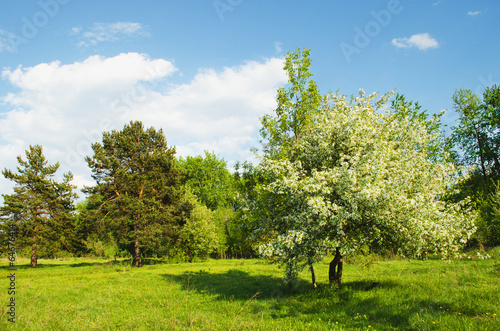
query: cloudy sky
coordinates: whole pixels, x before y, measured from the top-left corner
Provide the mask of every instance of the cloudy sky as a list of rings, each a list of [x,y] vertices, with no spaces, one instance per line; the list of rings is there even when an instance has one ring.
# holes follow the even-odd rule
[[[338,90],[346,94],[356,93],[361,88],[367,92],[395,90],[418,102],[432,114],[448,108],[445,120],[451,126],[455,120],[451,99],[456,88],[468,88],[480,94],[485,87],[500,82],[499,56],[500,52],[499,21],[500,5],[498,1],[437,0],[281,1],[247,0],[147,0],[86,0],[2,0],[0,6],[0,168],[16,169],[16,156],[23,155],[29,145],[41,144],[50,163],[61,162],[61,172],[73,171],[77,186],[93,184],[83,157],[91,155],[90,144],[101,139],[102,132],[121,128],[130,120],[141,120],[145,125],[163,129],[169,145],[175,145],[179,156],[202,154],[204,150],[215,152],[230,163],[252,159],[251,147],[259,147],[259,117],[274,110],[276,89],[287,84],[282,65],[283,55],[298,48],[310,48],[313,61],[311,71],[322,92]],[[0,177],[0,194],[11,193],[13,184]]]

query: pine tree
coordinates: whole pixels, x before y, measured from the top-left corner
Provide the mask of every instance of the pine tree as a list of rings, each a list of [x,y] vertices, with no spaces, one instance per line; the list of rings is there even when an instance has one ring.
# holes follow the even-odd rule
[[[71,236],[71,230],[70,226],[76,195],[72,190],[76,187],[70,184],[73,177],[71,173],[64,174],[62,183],[55,181],[53,177],[59,168],[59,162],[49,166],[43,154],[42,146],[35,145],[26,150],[26,161],[19,156],[17,158],[19,165],[15,173],[5,168],[2,172],[4,177],[15,182],[14,194],[9,195],[3,194],[4,204],[1,210],[2,219],[14,224],[17,230],[16,244],[18,248],[31,247],[31,267],[36,268],[40,249],[47,253],[58,251],[60,245],[65,249],[70,250],[67,238]]]
[[[179,233],[193,207],[183,198],[187,191],[181,185],[183,171],[178,166],[175,157],[175,148],[168,146],[162,130],[156,131],[153,127],[145,130],[142,123],[137,121],[126,125],[122,131],[103,132],[102,142],[91,145],[94,152],[93,157],[87,157],[86,160],[93,173],[93,178],[97,181],[97,185],[91,188],[86,188],[85,192],[92,194],[95,201],[100,201],[95,208],[95,215],[103,225],[106,231],[112,231],[120,246],[129,251],[133,257],[132,266],[142,267],[142,253],[144,249],[156,250],[162,247],[175,245],[179,237]]]

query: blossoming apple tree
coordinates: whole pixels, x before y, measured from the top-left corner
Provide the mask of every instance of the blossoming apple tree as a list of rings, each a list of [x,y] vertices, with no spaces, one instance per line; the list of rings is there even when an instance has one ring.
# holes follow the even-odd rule
[[[335,250],[335,256],[330,265],[329,284],[341,284],[342,256],[356,250],[362,245],[367,245],[374,251],[393,250],[405,256],[425,257],[429,252],[439,252],[445,255],[453,254],[464,244],[474,231],[474,216],[463,204],[446,202],[443,198],[458,178],[458,169],[444,157],[436,157],[436,142],[439,138],[439,115],[429,119],[421,114],[400,96],[390,104],[392,94],[388,93],[377,99],[377,93],[366,96],[361,90],[357,97],[350,98],[339,94],[332,94],[307,102],[318,90],[308,93],[288,93],[297,100],[288,108],[288,124],[293,124],[297,108],[301,111],[302,121],[295,127],[287,126],[287,121],[280,121],[284,113],[277,114],[275,121],[269,116],[263,120],[264,142],[265,146],[260,169],[268,180],[258,188],[260,200],[256,207],[257,221],[256,232],[274,234],[273,238],[259,248],[264,257],[273,258],[286,265],[285,279],[290,283],[304,267],[308,266],[312,274],[313,286],[316,287],[313,264],[325,256],[329,250]],[[301,56],[308,61],[308,53],[288,54],[287,61],[294,58],[299,63]],[[289,76],[297,76],[299,65],[288,65]],[[302,104],[315,109],[299,109]],[[296,84],[306,85],[294,80],[290,92]],[[278,109],[283,102],[278,97]]]

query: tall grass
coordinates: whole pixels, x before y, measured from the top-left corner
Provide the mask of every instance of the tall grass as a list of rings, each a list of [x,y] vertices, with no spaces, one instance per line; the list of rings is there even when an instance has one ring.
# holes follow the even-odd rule
[[[147,265],[141,268],[131,268],[128,261],[113,261],[74,259],[62,261],[39,260],[40,269],[30,269],[28,260],[20,260],[16,272],[16,322],[14,326],[8,320],[6,305],[11,296],[7,292],[9,271],[5,258],[1,265],[4,285],[0,297],[4,305],[0,319],[0,329],[55,330],[112,330],[117,329],[160,330],[500,330],[500,263],[497,257],[484,260],[456,260],[449,263],[439,260],[417,261],[410,260],[378,261],[348,264],[344,268],[342,289],[327,288],[328,260],[315,265],[319,287],[317,291],[312,290],[309,272],[303,271],[293,293],[281,280],[282,270],[261,260],[210,260],[193,263]]]

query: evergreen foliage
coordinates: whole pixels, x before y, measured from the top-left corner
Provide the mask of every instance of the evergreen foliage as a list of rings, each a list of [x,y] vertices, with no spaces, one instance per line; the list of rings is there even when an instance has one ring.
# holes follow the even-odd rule
[[[187,191],[181,184],[183,173],[175,158],[175,149],[168,146],[162,130],[157,131],[153,128],[144,129],[142,122],[130,122],[120,131],[103,132],[102,143],[93,143],[94,156],[85,158],[92,171],[92,176],[97,182],[96,186],[88,188],[84,191],[93,195],[95,200],[100,201],[96,207],[94,215],[107,231],[112,231],[121,249],[125,249],[133,255],[133,266],[142,266],[141,252],[146,249],[152,252],[163,252],[176,245],[182,229],[194,207],[193,202],[183,198]]]
[[[31,267],[36,268],[38,257],[43,256],[53,256],[61,250],[72,251],[72,241],[74,237],[72,230],[72,224],[74,205],[74,200],[77,196],[73,191],[76,187],[70,183],[74,176],[69,172],[64,174],[61,182],[56,181],[54,177],[59,167],[59,163],[49,165],[44,155],[42,146],[35,145],[26,150],[26,161],[20,156],[16,157],[18,162],[17,173],[7,169],[2,170],[3,176],[15,183],[14,193],[9,195],[3,194],[4,204],[0,210],[2,218],[2,229],[7,232],[7,227],[13,224],[16,229],[16,245],[18,250],[29,249],[31,257]]]

